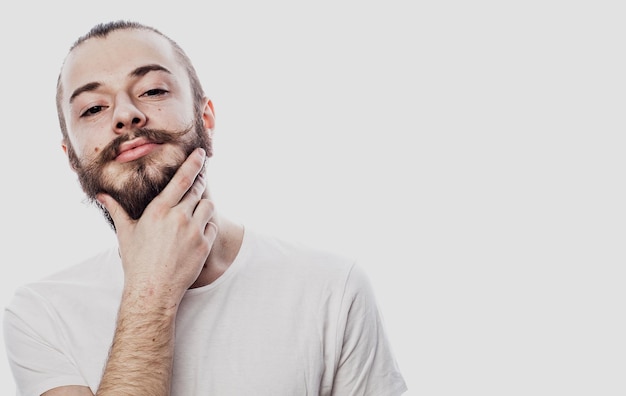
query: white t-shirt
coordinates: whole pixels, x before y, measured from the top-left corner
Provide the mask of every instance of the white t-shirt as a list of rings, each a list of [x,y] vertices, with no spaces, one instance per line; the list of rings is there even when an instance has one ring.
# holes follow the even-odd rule
[[[172,396],[249,396],[348,395],[396,396],[404,393],[406,387],[387,340],[370,283],[361,269],[351,261],[333,254],[296,245],[246,230],[242,246],[234,262],[221,277],[208,286],[187,290],[177,314],[175,352],[172,382]],[[4,333],[7,352],[20,396],[35,396],[60,385],[83,385],[97,391],[113,337],[123,284],[123,272],[117,248],[113,248],[41,281],[20,287],[4,314]]]

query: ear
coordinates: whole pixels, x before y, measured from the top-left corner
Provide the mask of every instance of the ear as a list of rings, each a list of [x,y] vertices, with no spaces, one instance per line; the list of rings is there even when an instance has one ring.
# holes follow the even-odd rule
[[[209,136],[211,136],[215,125],[215,116],[213,104],[211,100],[207,99],[204,108],[202,116],[203,121],[205,129],[209,132]]]
[[[75,172],[76,172],[76,168],[73,163],[73,162],[70,157],[68,151],[69,149],[65,140],[64,138],[61,143],[61,146],[63,151],[68,158],[68,161],[71,169]]]

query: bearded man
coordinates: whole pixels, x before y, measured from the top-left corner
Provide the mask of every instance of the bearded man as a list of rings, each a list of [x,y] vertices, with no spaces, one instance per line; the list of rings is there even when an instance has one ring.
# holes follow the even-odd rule
[[[18,288],[3,318],[8,357],[20,395],[72,396],[105,395],[272,395],[355,395],[398,396],[407,389],[387,339],[371,285],[361,268],[352,260],[321,250],[299,245],[253,231],[217,214],[204,177],[206,160],[212,155],[211,139],[215,124],[213,104],[206,96],[190,60],[175,42],[152,27],[134,22],[118,21],[97,25],[71,47],[58,77],[57,106],[62,136],[62,145],[86,195],[101,208],[117,236],[117,245],[49,277]]]

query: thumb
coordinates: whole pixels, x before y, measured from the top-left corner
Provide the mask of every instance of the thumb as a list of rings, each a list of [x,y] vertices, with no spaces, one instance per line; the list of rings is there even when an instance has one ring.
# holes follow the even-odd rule
[[[119,230],[119,225],[128,223],[132,222],[132,220],[123,208],[114,198],[109,195],[105,193],[98,193],[96,197],[97,202],[106,210],[113,221],[115,225],[115,228]]]

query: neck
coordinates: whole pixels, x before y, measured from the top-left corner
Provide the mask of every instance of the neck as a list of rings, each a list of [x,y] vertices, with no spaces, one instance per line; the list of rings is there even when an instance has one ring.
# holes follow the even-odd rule
[[[204,286],[213,282],[223,274],[233,262],[239,251],[243,238],[243,226],[228,219],[222,217],[215,213],[210,221],[217,226],[218,231],[217,236],[214,242],[209,255],[203,267],[199,276],[190,288],[195,288]]]

